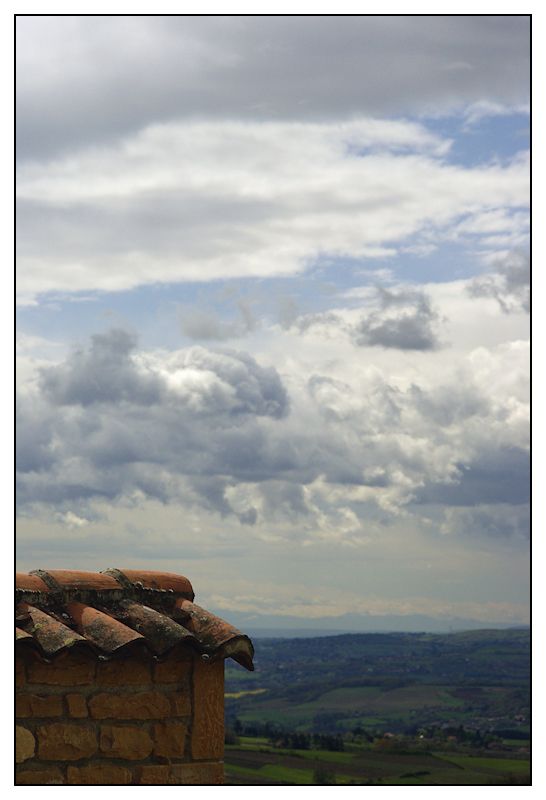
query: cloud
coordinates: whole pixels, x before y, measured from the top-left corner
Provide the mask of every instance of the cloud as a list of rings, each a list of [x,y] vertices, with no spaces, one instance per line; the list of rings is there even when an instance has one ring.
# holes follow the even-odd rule
[[[528,212],[521,210],[512,210],[505,208],[493,208],[471,214],[456,225],[448,235],[448,239],[462,241],[465,245],[483,248],[483,255],[488,259],[497,257],[495,251],[509,247],[515,250],[527,248],[529,243],[529,226],[530,222]]]
[[[257,322],[249,306],[240,300],[237,304],[240,318],[236,320],[223,321],[219,315],[207,310],[186,308],[180,309],[179,316],[182,333],[187,337],[194,340],[209,341],[225,341],[230,339],[243,337],[255,330],[257,326]]]
[[[314,346],[298,333],[283,332],[286,342],[298,336],[300,357],[293,345],[279,370],[259,363],[247,353],[196,346],[168,352],[139,350],[133,337],[120,329],[92,337],[89,347],[70,353],[58,364],[36,367],[37,376],[22,385],[18,408],[18,499],[22,514],[42,513],[47,508],[77,529],[75,519],[92,519],[98,503],[135,508],[152,499],[194,513],[235,520],[256,537],[360,540],[368,524],[387,525],[400,516],[410,518],[442,503],[447,507],[471,507],[484,503],[525,503],[524,451],[528,425],[526,399],[520,394],[526,362],[522,347],[454,355],[449,363],[433,350],[422,351],[430,366],[408,382],[401,350],[387,349],[383,366],[361,364],[361,351],[346,341],[346,355],[335,365],[325,352],[322,371],[315,357],[309,361],[305,348]],[[382,299],[388,308],[403,308],[408,296],[392,291]]]
[[[84,150],[49,162],[22,163],[18,175],[18,288],[25,302],[43,292],[120,291],[152,283],[296,275],[323,257],[363,259],[393,256],[422,233],[429,241],[444,237],[459,219],[495,208],[521,211],[528,206],[528,163],[519,156],[511,161],[468,168],[449,164],[445,157],[446,141],[416,123],[361,118],[342,123],[234,122],[184,122],[155,124],[117,144]],[[484,249],[498,249],[498,240]]]
[[[149,406],[160,403],[187,407],[193,414],[226,414],[230,415],[249,414],[279,418],[287,413],[288,399],[277,372],[272,368],[263,368],[248,354],[231,351],[215,352],[198,347],[175,352],[165,359],[161,369],[153,356],[139,359],[132,356],[137,340],[124,330],[113,329],[107,333],[93,336],[88,350],[78,350],[68,357],[64,363],[41,369],[41,386],[45,397],[58,406],[106,404],[118,405],[125,402],[133,406]]]
[[[138,370],[129,356],[136,344],[136,339],[124,330],[113,330],[106,334],[93,336],[90,349],[86,352],[80,349],[75,351],[63,365],[42,369],[42,385],[44,393],[55,405],[79,405],[83,407],[97,403],[120,403],[126,401],[136,405],[148,405],[159,402],[162,390],[161,382],[155,376]]]
[[[530,518],[528,505],[513,505],[501,502],[495,505],[481,504],[467,508],[445,508],[443,521],[440,530],[445,535],[473,538],[478,536],[496,539],[507,539],[524,540],[529,538],[530,530]]]
[[[430,297],[423,289],[400,285],[389,288],[375,285],[354,288],[344,293],[346,297],[359,299],[364,309],[339,309],[303,315],[293,321],[293,328],[302,333],[310,331],[327,339],[339,339],[342,335],[360,347],[379,347],[402,350],[431,351],[440,348],[439,327],[444,321],[433,305]]]
[[[188,568],[202,598],[207,591],[229,606],[323,616],[347,611],[471,610],[482,619],[523,618],[526,598],[529,470],[528,323],[529,161],[523,148],[529,90],[529,16],[183,17],[26,17],[17,18],[17,245],[22,334],[18,356],[17,447],[18,553],[23,570],[54,562],[58,567],[102,569],[109,564],[182,571]]]
[[[449,484],[424,487],[417,495],[418,502],[437,504],[448,506],[473,506],[497,504],[520,505],[529,503],[530,471],[529,453],[522,449],[508,446],[500,447],[492,446],[479,453],[471,463],[460,468],[460,480]]]
[[[468,378],[460,385],[453,384],[431,388],[425,392],[420,386],[412,385],[409,391],[414,403],[415,408],[422,417],[429,420],[438,425],[444,427],[465,421],[472,417],[487,416],[491,411],[491,400],[474,384],[470,383]]]
[[[301,313],[298,305],[294,298],[288,295],[283,295],[277,298],[277,317],[282,329],[287,331],[296,321]]]
[[[464,114],[466,123],[468,127],[472,127],[486,118],[516,114],[529,115],[530,111],[530,104],[506,105],[488,100],[480,100],[469,105],[465,110]]]
[[[233,351],[213,352],[197,346],[166,355],[134,354],[134,338],[120,329],[92,337],[90,348],[72,353],[60,364],[39,369],[39,381],[20,394],[18,463],[21,504],[86,502],[92,497],[113,499],[132,496],[134,492],[168,501],[181,496],[180,475],[197,476],[205,474],[221,485],[224,473],[237,475],[252,470],[254,447],[259,446],[260,432],[251,421],[266,418],[279,421],[289,412],[288,397],[275,368],[260,366],[250,355]],[[204,496],[213,491],[212,485],[197,490]]]
[[[216,352],[197,346],[181,351],[176,351],[164,359],[163,375],[171,395],[177,402],[183,401],[192,413],[219,414],[228,414],[233,417],[247,414],[280,419],[288,413],[289,403],[285,389],[275,368],[260,366],[248,353],[225,350]],[[155,362],[153,358],[147,362],[150,366]]]
[[[17,54],[18,154],[26,160],[95,143],[101,145],[146,126],[152,119],[163,122],[175,119],[239,118],[246,121],[297,120],[321,121],[358,115],[442,114],[473,104],[475,116],[485,99],[490,106],[519,105],[528,98],[530,25],[528,16],[354,16],[341,17],[299,16],[193,17],[181,16],[58,17],[30,16],[17,18]]]
[[[356,328],[354,333],[356,344],[363,346],[377,346],[407,350],[432,350],[440,346],[434,328],[439,316],[433,309],[430,300],[423,291],[411,289],[391,290],[379,287],[377,290],[380,303],[380,308],[365,315]]]
[[[476,278],[469,284],[468,289],[469,294],[474,297],[490,297],[496,300],[503,312],[508,313],[530,311],[530,260],[528,254],[515,251],[494,260],[493,264],[495,271]]]

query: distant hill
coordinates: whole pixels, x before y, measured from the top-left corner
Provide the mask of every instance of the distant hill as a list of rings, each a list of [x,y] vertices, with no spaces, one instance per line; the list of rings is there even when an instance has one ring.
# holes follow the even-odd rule
[[[464,726],[474,730],[511,731],[507,738],[529,738],[529,712],[530,633],[528,629],[483,628],[443,634],[426,632],[376,632],[341,634],[330,636],[278,638],[255,638],[255,671],[250,673],[233,663],[226,663],[226,720],[233,727],[237,718],[252,735],[263,735],[267,723],[289,730],[336,733],[348,731],[359,725],[366,729],[413,733],[422,726]]]
[[[229,611],[230,622],[252,637],[261,638],[267,637],[284,638],[328,636],[347,633],[425,632],[430,633],[445,633],[469,630],[489,629],[502,630],[512,628],[526,629],[530,626],[506,622],[485,622],[481,620],[442,616],[438,617],[417,614],[409,615],[390,615],[348,614],[320,619],[314,618],[303,618],[294,616],[262,615]]]

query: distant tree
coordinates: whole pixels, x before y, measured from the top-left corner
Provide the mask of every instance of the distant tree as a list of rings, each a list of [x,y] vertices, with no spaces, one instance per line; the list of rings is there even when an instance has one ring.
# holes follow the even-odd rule
[[[314,785],[336,785],[336,774],[329,770],[324,767],[318,767],[314,770],[313,777],[313,781]]]
[[[225,731],[224,740],[225,744],[231,745],[235,745],[240,744],[240,740],[234,731],[230,728],[226,727]]]

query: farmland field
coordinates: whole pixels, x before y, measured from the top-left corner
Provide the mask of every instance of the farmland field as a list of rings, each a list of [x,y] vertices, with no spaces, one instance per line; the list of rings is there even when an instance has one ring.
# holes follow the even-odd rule
[[[330,775],[330,781],[339,784],[412,785],[475,785],[529,783],[529,760],[524,758],[482,757],[440,752],[430,753],[379,753],[370,748],[349,745],[347,752],[335,753],[322,750],[292,750],[280,749],[248,737],[243,737],[238,745],[226,746],[225,764],[226,778],[229,784],[251,783],[301,785],[313,785],[318,771]]]
[[[229,665],[226,670],[226,723],[230,738],[226,747],[226,773],[230,783],[314,784],[318,783],[408,785],[453,785],[528,784],[530,780],[529,755],[530,717],[529,684],[529,631],[516,629],[500,631],[475,631],[458,634],[360,634],[288,640],[270,639],[256,641],[256,672],[251,674]]]

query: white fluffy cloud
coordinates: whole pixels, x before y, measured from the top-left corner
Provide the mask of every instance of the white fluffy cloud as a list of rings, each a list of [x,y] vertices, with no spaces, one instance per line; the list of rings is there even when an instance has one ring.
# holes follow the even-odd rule
[[[88,349],[70,354],[63,362],[43,368],[22,390],[19,463],[21,505],[48,504],[83,517],[87,506],[102,498],[124,503],[137,496],[207,509],[256,527],[256,537],[275,530],[275,536],[292,536],[295,527],[303,539],[362,537],[366,521],[412,514],[412,504],[460,506],[506,501],[505,478],[513,481],[513,502],[525,502],[528,400],[524,392],[527,363],[526,345],[515,342],[469,350],[451,348],[449,360],[439,351],[418,347],[419,366],[406,361],[406,349],[389,343],[378,361],[375,346],[355,341],[350,324],[337,325],[341,316],[361,315],[361,311],[341,311],[330,322],[338,360],[332,361],[328,347],[317,357],[316,344],[325,335],[319,328],[272,330],[271,348],[262,366],[249,354],[195,347],[174,351],[137,351],[135,341],[121,330],[94,337]],[[481,317],[480,301],[462,293],[468,308]],[[408,297],[393,293],[395,307]],[[286,353],[278,359],[273,344]]]
[[[460,219],[496,212],[496,233],[512,234],[515,222],[509,210],[528,206],[528,161],[522,155],[505,164],[493,163],[471,168],[449,164],[442,155],[450,145],[414,123],[363,119],[345,123],[175,123],[152,126],[114,146],[90,149],[51,162],[22,164],[18,178],[19,290],[25,298],[44,291],[121,290],[149,283],[298,274],[320,256],[380,257],[394,254],[407,238],[425,232],[430,241],[445,236],[446,226]]]

